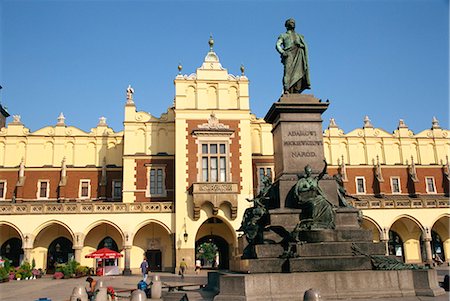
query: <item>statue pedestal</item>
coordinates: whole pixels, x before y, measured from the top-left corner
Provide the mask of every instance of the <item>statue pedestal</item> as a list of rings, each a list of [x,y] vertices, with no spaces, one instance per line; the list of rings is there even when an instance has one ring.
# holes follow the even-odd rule
[[[312,168],[313,174],[318,174],[322,169],[324,165],[323,134],[321,114],[328,108],[329,103],[324,103],[312,95],[296,94],[283,94],[279,100],[272,105],[265,117],[265,121],[273,125],[272,133],[273,137],[275,165],[275,185],[279,189],[279,207],[289,207],[290,204],[285,204],[284,201],[288,195],[290,190],[297,180],[298,173],[303,171],[305,166],[309,164]]]

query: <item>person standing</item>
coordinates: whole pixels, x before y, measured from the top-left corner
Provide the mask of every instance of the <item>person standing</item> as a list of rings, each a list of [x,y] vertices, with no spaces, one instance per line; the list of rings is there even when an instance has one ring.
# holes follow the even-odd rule
[[[281,61],[284,66],[283,87],[284,93],[301,93],[302,91],[311,87],[309,75],[308,56],[308,50],[303,36],[295,32],[295,19],[288,19],[285,23],[286,33],[282,33],[279,37],[276,43],[276,49],[279,53],[281,57]]]
[[[201,260],[199,259],[198,258],[195,262],[195,270],[196,274],[200,274],[199,273],[201,269]]]
[[[145,257],[144,258],[140,266],[141,272],[143,277],[143,281],[146,281],[147,278],[148,266],[149,268],[148,263]]]
[[[95,288],[96,284],[96,280],[95,280],[91,277],[87,277],[86,282],[88,282],[88,287],[86,288],[86,292],[89,300],[94,300],[95,296],[96,296],[96,292]]]
[[[180,270],[179,271],[182,279],[183,277],[184,279],[184,275],[187,269],[187,263],[186,263],[184,258],[183,257],[181,262],[180,263],[180,267],[179,265]]]

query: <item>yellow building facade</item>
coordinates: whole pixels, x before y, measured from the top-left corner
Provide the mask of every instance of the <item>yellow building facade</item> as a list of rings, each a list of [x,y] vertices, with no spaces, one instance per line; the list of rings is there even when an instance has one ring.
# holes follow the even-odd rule
[[[198,253],[198,246],[206,241],[218,246],[217,263],[219,268],[228,269],[230,260],[239,255],[238,232],[243,214],[254,194],[258,192],[262,175],[269,174],[274,178],[272,126],[250,112],[249,80],[244,74],[232,75],[222,66],[210,43],[211,48],[200,67],[191,75],[180,74],[174,79],[175,93],[173,105],[160,117],[138,110],[140,100],[133,98],[133,89],[128,87],[124,107],[124,129],[115,133],[107,124],[105,118],[100,118],[96,127],[87,132],[66,124],[62,113],[55,124],[30,133],[18,115],[0,130],[0,255],[10,259],[17,265],[23,259],[36,261],[36,266],[52,271],[55,264],[74,258],[83,265],[95,266],[95,261],[84,256],[105,246],[123,253],[117,264],[124,273],[137,273],[143,256],[147,257],[152,271],[175,271],[183,257],[192,268]],[[448,157],[450,146],[449,131],[441,128],[437,120],[433,120],[430,128],[415,135],[402,120],[395,132],[389,133],[373,126],[367,116],[360,128],[345,134],[332,119],[324,133],[324,151],[329,167],[328,174],[341,173],[352,205],[363,210],[364,219],[363,226],[373,231],[374,241],[386,241],[386,253],[397,256],[410,263],[430,263],[437,256],[448,262],[450,254],[449,162]]]

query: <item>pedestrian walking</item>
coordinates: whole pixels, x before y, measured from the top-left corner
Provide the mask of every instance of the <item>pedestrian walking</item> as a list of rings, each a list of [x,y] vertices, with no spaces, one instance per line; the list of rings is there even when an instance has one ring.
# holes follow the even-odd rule
[[[183,257],[181,263],[180,261],[179,270],[179,274],[180,274],[182,279],[184,279],[184,275],[187,269],[187,263],[186,263],[184,258]]]
[[[145,257],[144,258],[140,266],[141,272],[143,277],[143,281],[146,281],[147,278],[148,266],[149,268],[148,263]]]

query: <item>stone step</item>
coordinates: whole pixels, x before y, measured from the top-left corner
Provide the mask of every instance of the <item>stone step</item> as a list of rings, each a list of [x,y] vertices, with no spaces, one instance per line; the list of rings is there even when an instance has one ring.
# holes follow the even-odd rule
[[[306,272],[335,271],[346,271],[367,270],[371,270],[372,266],[370,258],[363,256],[357,255],[359,256],[330,256],[312,257],[302,258],[304,257],[294,258],[289,260],[289,268],[290,272]]]
[[[310,243],[325,242],[372,242],[372,233],[370,230],[358,229],[325,229],[323,230],[309,230],[301,231],[300,230],[298,240]]]
[[[300,243],[296,244],[296,254],[300,257],[310,257],[333,256],[353,256],[352,244],[354,244],[364,253],[370,255],[385,255],[385,246],[383,243],[361,242],[322,242],[320,243]],[[278,244],[265,244],[263,245],[256,245],[255,250],[258,258],[276,258],[283,254],[284,248]]]

